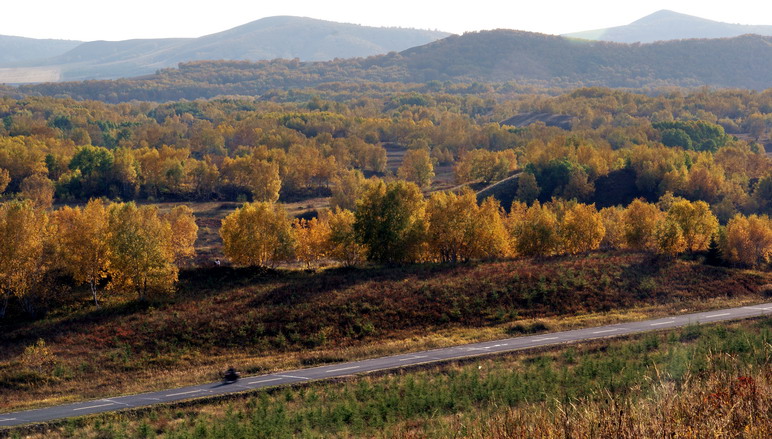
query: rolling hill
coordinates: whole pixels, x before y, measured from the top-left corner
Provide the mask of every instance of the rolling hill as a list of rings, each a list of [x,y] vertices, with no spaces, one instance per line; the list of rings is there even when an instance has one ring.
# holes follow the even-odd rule
[[[299,59],[303,61],[324,61],[339,58],[362,57],[403,50],[442,38],[450,34],[434,31],[397,28],[377,28],[298,17],[280,16],[261,19],[226,31],[197,38],[145,39],[118,41],[96,41],[83,43],[66,52],[49,53],[49,58],[21,64],[7,65],[0,60],[0,67],[16,67],[13,71],[16,77],[24,78],[25,69],[46,69],[58,71],[61,80],[111,79],[152,74],[158,69],[175,66],[179,63],[200,60],[238,60]],[[6,77],[0,70],[0,83],[9,82]]]
[[[37,60],[57,56],[66,52],[83,43],[81,41],[46,39],[38,39],[0,35],[0,67],[7,67],[19,63],[28,63]]]
[[[766,25],[748,25],[736,24],[714,21],[667,10],[661,10],[627,25],[572,33],[563,36],[585,39],[630,43],[640,42],[645,43],[670,40],[700,38],[726,38],[749,34],[772,36],[772,26]]]
[[[431,81],[502,83],[506,82],[568,88],[591,86],[631,88],[650,88],[666,86],[700,87],[705,86],[756,89],[772,88],[772,37],[748,35],[727,39],[682,40],[647,44],[631,44],[585,41],[528,32],[498,30],[471,33],[447,38],[400,52],[366,58],[339,59],[326,62],[301,62],[297,60],[279,60],[255,62],[239,61],[199,61],[181,64],[178,68],[163,69],[153,76],[131,79],[43,84],[20,86],[18,92],[48,95],[66,95],[79,99],[94,99],[115,102],[135,99],[160,101],[205,98],[221,95],[260,95],[270,90],[309,87],[327,83],[389,82],[420,83]]]

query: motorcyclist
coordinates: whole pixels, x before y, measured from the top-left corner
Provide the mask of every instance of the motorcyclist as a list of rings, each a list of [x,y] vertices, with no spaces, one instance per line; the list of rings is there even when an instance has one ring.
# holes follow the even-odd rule
[[[227,370],[224,375],[224,380],[233,382],[238,380],[240,376],[240,373],[236,371],[234,367],[230,366]]]

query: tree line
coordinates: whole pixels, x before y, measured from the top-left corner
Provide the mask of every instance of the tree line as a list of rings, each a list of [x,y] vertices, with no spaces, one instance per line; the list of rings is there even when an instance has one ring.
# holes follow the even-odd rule
[[[369,181],[355,205],[355,211],[338,208],[321,212],[317,218],[291,220],[280,205],[268,202],[247,203],[224,219],[220,232],[224,245],[224,253],[234,264],[242,266],[272,266],[295,259],[310,267],[323,262],[336,261],[345,265],[355,265],[367,261],[379,263],[452,262],[518,257],[540,257],[584,253],[598,249],[630,249],[648,251],[671,257],[686,252],[712,252],[714,258],[749,266],[767,267],[772,261],[772,220],[766,215],[736,215],[722,228],[706,202],[689,200],[667,193],[656,204],[637,199],[626,207],[609,207],[598,210],[595,205],[557,199],[542,204],[537,200],[530,205],[516,200],[507,214],[496,199],[488,198],[479,204],[473,191],[436,192],[426,199],[416,184],[402,181]]]

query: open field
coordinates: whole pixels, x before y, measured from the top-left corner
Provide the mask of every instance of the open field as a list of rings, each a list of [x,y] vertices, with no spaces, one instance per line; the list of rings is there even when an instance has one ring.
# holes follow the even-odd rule
[[[541,330],[556,330],[763,302],[769,295],[770,273],[710,267],[687,261],[658,260],[646,254],[615,252],[536,260],[522,260],[460,265],[422,265],[387,268],[333,269],[320,272],[237,270],[225,267],[184,271],[177,295],[142,304],[107,295],[102,310],[93,310],[84,291],[73,290],[72,294],[85,297],[37,322],[3,321],[0,343],[11,348],[0,353],[0,412],[119,394],[131,393],[211,381],[216,371],[232,363],[250,374],[504,337],[508,334]],[[34,365],[23,350],[43,339],[50,355]]]
[[[0,68],[0,84],[24,84],[50,82],[54,82],[59,81],[61,74],[60,68],[44,67],[37,68],[31,67],[29,68]]]
[[[615,340],[599,340],[577,345],[410,370],[283,388],[212,400],[200,400],[151,409],[94,416],[11,433],[32,438],[81,437],[85,438],[146,437],[178,438],[389,437],[416,438],[477,437],[481,438],[528,437],[606,437],[635,438],[708,436],[762,438],[772,433],[770,356],[772,319],[762,319],[728,324],[694,327]]]

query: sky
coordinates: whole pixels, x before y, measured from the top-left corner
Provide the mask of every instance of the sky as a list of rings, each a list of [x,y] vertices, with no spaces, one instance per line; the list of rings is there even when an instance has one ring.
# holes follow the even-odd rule
[[[628,2],[621,0],[481,0],[457,2],[445,0],[392,0],[375,2],[344,0],[253,0],[111,0],[6,0],[0,9],[0,35],[80,40],[118,40],[138,38],[196,37],[221,31],[265,17],[280,15],[291,15],[372,26],[406,27],[447,31],[453,33],[502,28],[557,34],[624,25],[662,9],[666,9],[713,20],[734,23],[772,25],[772,1],[766,0],[651,0],[640,2]]]

